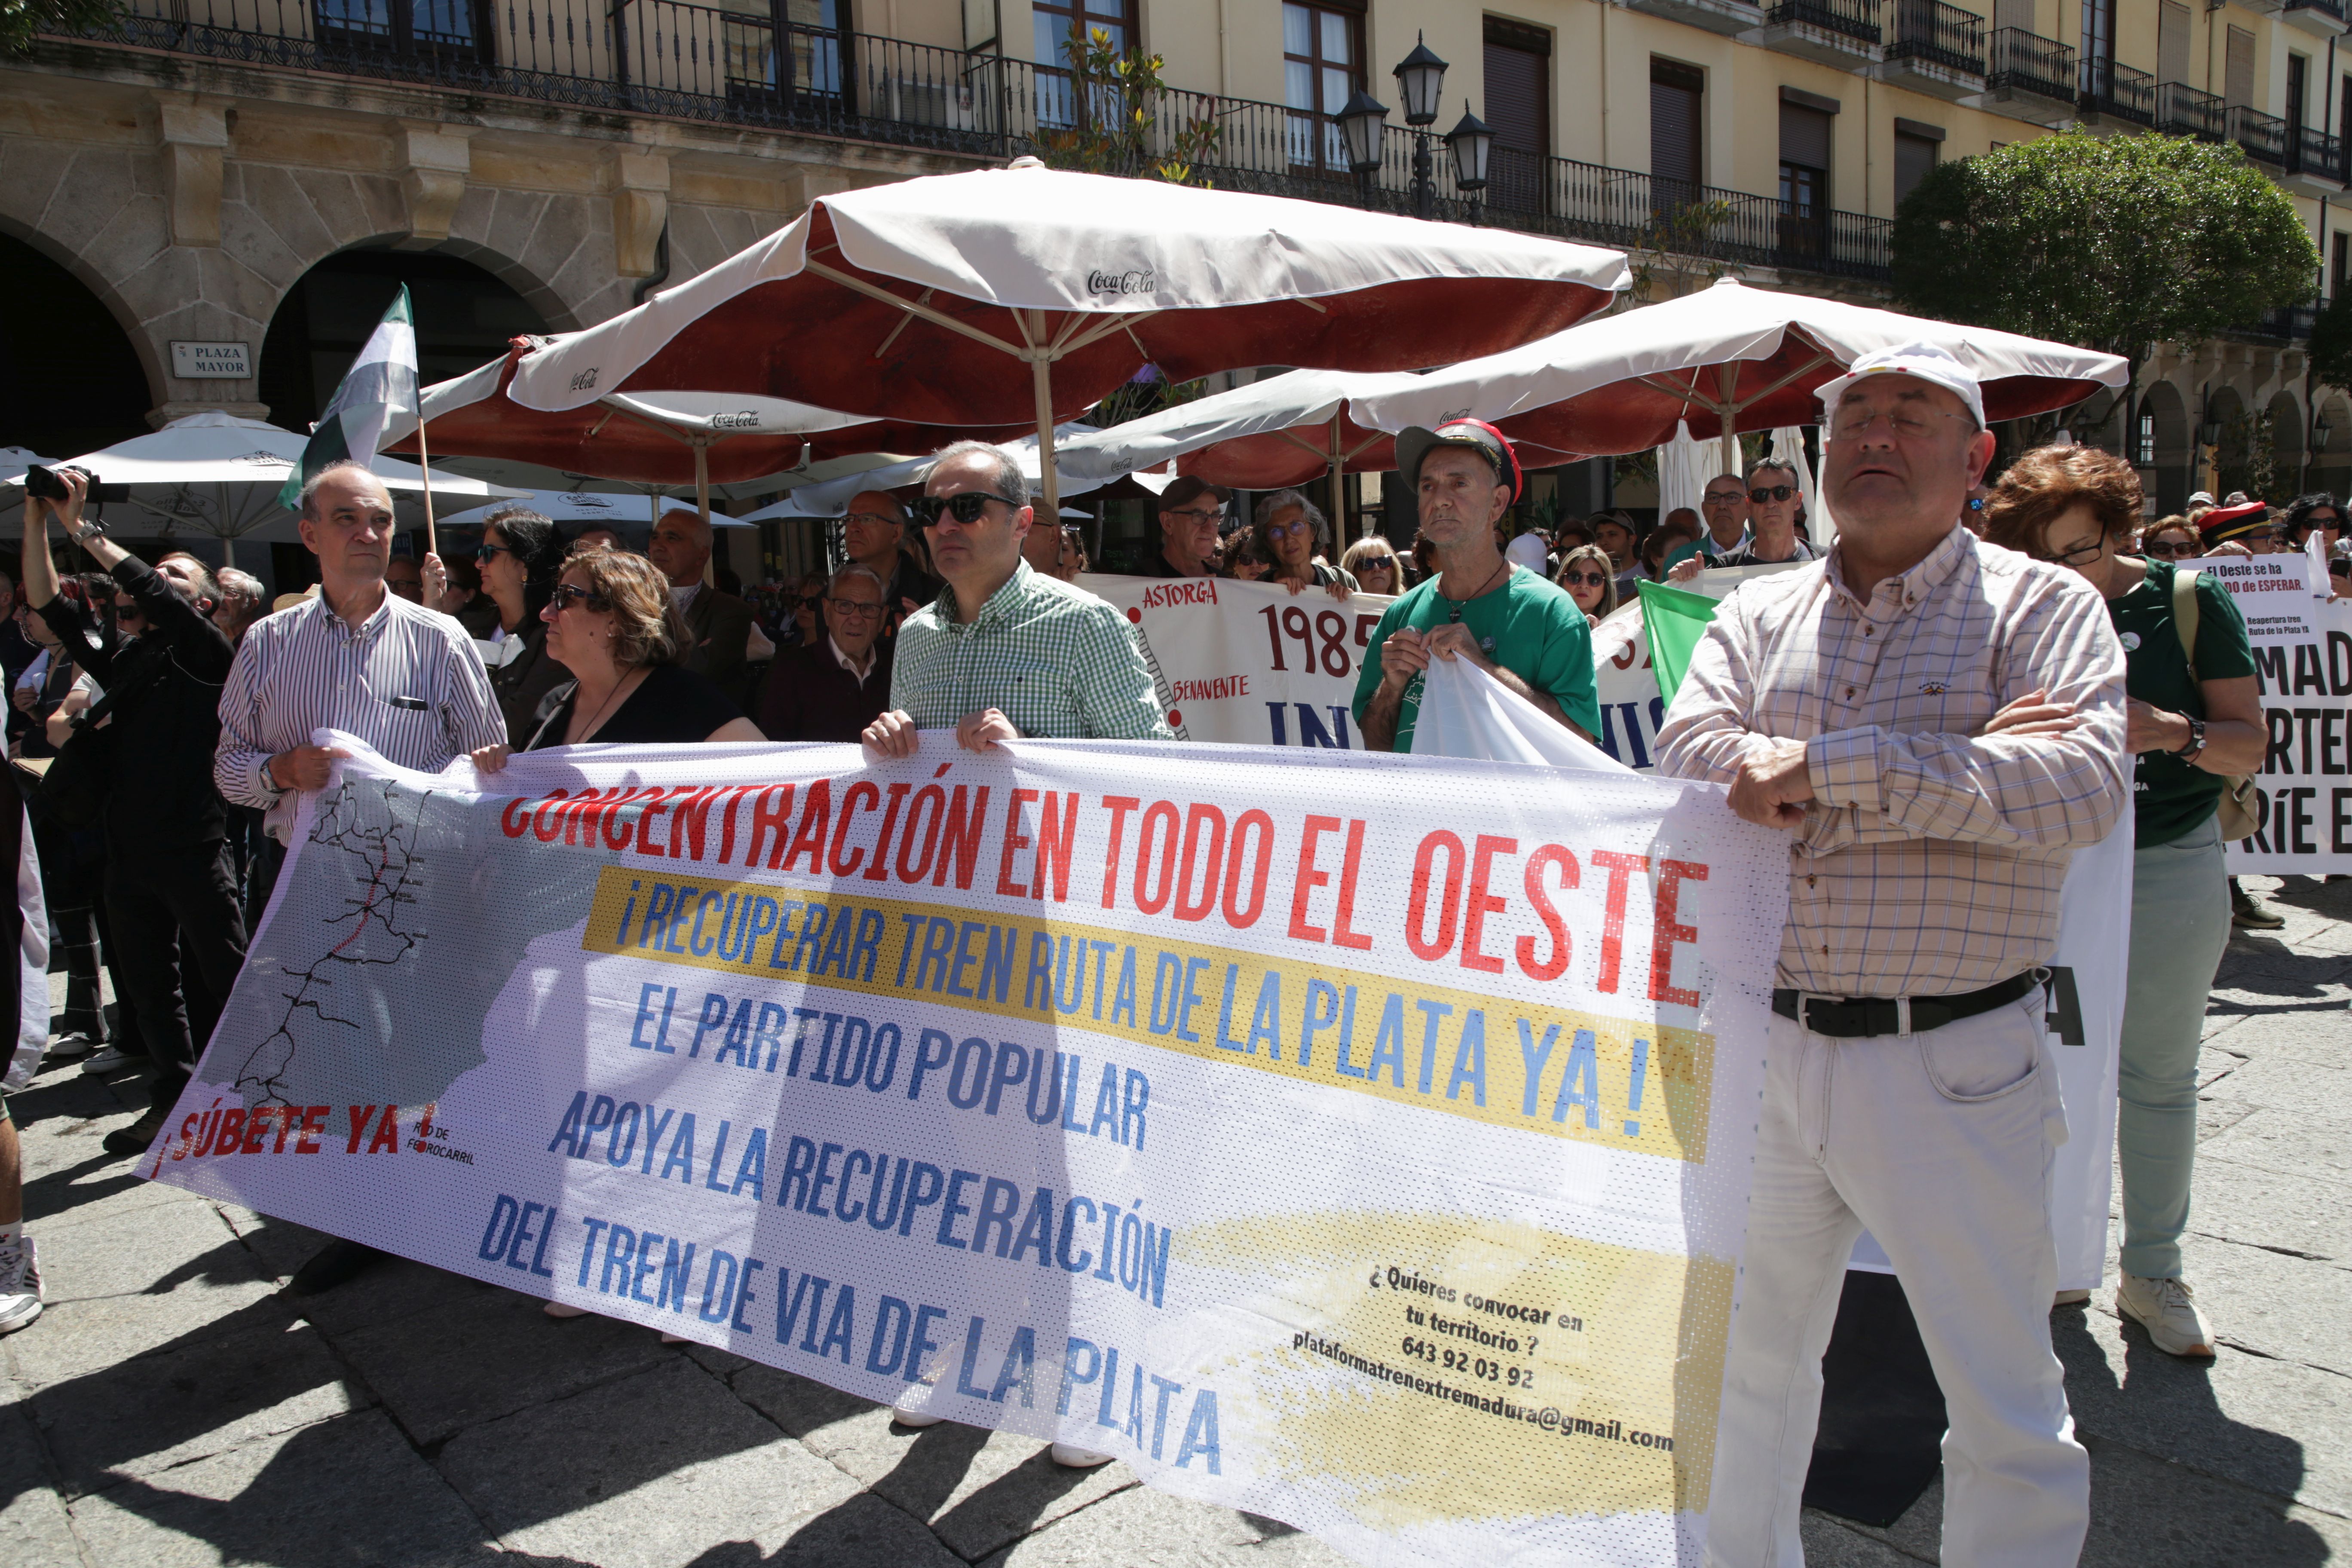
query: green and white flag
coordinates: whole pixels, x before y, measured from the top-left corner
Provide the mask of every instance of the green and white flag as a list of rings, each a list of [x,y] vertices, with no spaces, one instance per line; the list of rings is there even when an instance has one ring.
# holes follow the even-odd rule
[[[375,457],[388,422],[397,414],[416,414],[419,405],[416,346],[408,291],[404,284],[343,378],[308,441],[299,468],[289,476],[278,499],[288,510],[298,510],[304,484],[330,464],[349,458],[366,462]]]

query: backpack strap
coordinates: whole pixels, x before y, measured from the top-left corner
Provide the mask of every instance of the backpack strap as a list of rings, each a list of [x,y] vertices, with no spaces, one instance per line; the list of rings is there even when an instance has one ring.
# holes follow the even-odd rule
[[[2176,631],[2188,665],[2192,683],[2198,683],[2195,657],[2200,615],[2196,591],[2199,574],[2193,571],[2183,571],[2176,567],[2173,578],[2171,598]]]

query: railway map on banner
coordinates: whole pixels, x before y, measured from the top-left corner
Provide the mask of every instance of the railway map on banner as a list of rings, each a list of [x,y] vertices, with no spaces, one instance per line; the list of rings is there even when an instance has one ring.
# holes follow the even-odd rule
[[[1370,1563],[1676,1563],[1701,1552],[1787,874],[1783,838],[1737,820],[1710,787],[1487,763],[1146,743],[1025,742],[977,757],[931,733],[916,758],[884,765],[852,746],[592,748],[516,756],[498,775],[408,773],[361,752],[300,809],[294,847],[220,1026],[142,1173],[460,1273],[719,1346],[866,1397],[1110,1453],[1166,1490],[1290,1521]]]

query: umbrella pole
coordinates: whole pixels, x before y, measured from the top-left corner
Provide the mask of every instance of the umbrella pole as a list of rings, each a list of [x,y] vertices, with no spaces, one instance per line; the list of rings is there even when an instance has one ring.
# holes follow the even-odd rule
[[[1335,412],[1330,427],[1329,476],[1332,529],[1332,536],[1335,542],[1332,563],[1336,568],[1349,543],[1343,475],[1345,457],[1342,447],[1342,415]]]
[[[708,469],[708,446],[698,438],[694,445],[696,493],[698,512],[708,539],[716,537],[711,531]],[[703,575],[706,584],[715,585],[715,550],[707,558]]]
[[[437,542],[430,484],[429,454],[427,449],[425,426],[420,412],[417,437],[419,445],[419,467],[423,483],[423,498],[425,513],[428,554],[437,555]]]
[[[1032,362],[1035,413],[1037,424],[1044,509],[1050,526],[1058,527],[1058,480],[1054,454],[1055,431],[1050,377],[1050,363],[1041,352]],[[1033,527],[1036,524],[1033,512]]]

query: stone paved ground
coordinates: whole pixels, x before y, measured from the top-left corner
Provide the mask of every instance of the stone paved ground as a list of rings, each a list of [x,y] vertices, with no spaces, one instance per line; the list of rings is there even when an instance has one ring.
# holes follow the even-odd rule
[[[236,1563],[298,1568],[457,1563],[937,1568],[1116,1564],[1338,1564],[1336,1553],[1274,1521],[1174,1500],[1139,1487],[1122,1465],[1090,1473],[1057,1469],[1034,1443],[950,1426],[906,1433],[880,1408],[787,1374],[596,1318],[554,1323],[530,1299],[404,1263],[384,1267],[327,1296],[296,1303],[278,1289],[319,1240],[302,1229],[142,1181],[99,1147],[101,1133],[130,1120],[137,1085],[105,1083],[58,1070],[14,1102],[26,1129],[28,1215],[41,1248],[53,1305],[31,1330],[0,1340],[0,1568],[118,1568]],[[2311,1564],[2352,1552],[2352,884],[2295,880],[2278,898],[2292,918],[2283,936],[2233,942],[2207,1028],[2203,1141],[2189,1270],[2226,1345],[2210,1367],[2175,1362],[2119,1324],[2105,1300],[2056,1314],[2056,1341],[2095,1473],[2091,1564]],[[1936,1559],[1939,1496],[1934,1489],[1889,1531],[1808,1517],[1809,1559],[1819,1568],[1882,1568]]]

